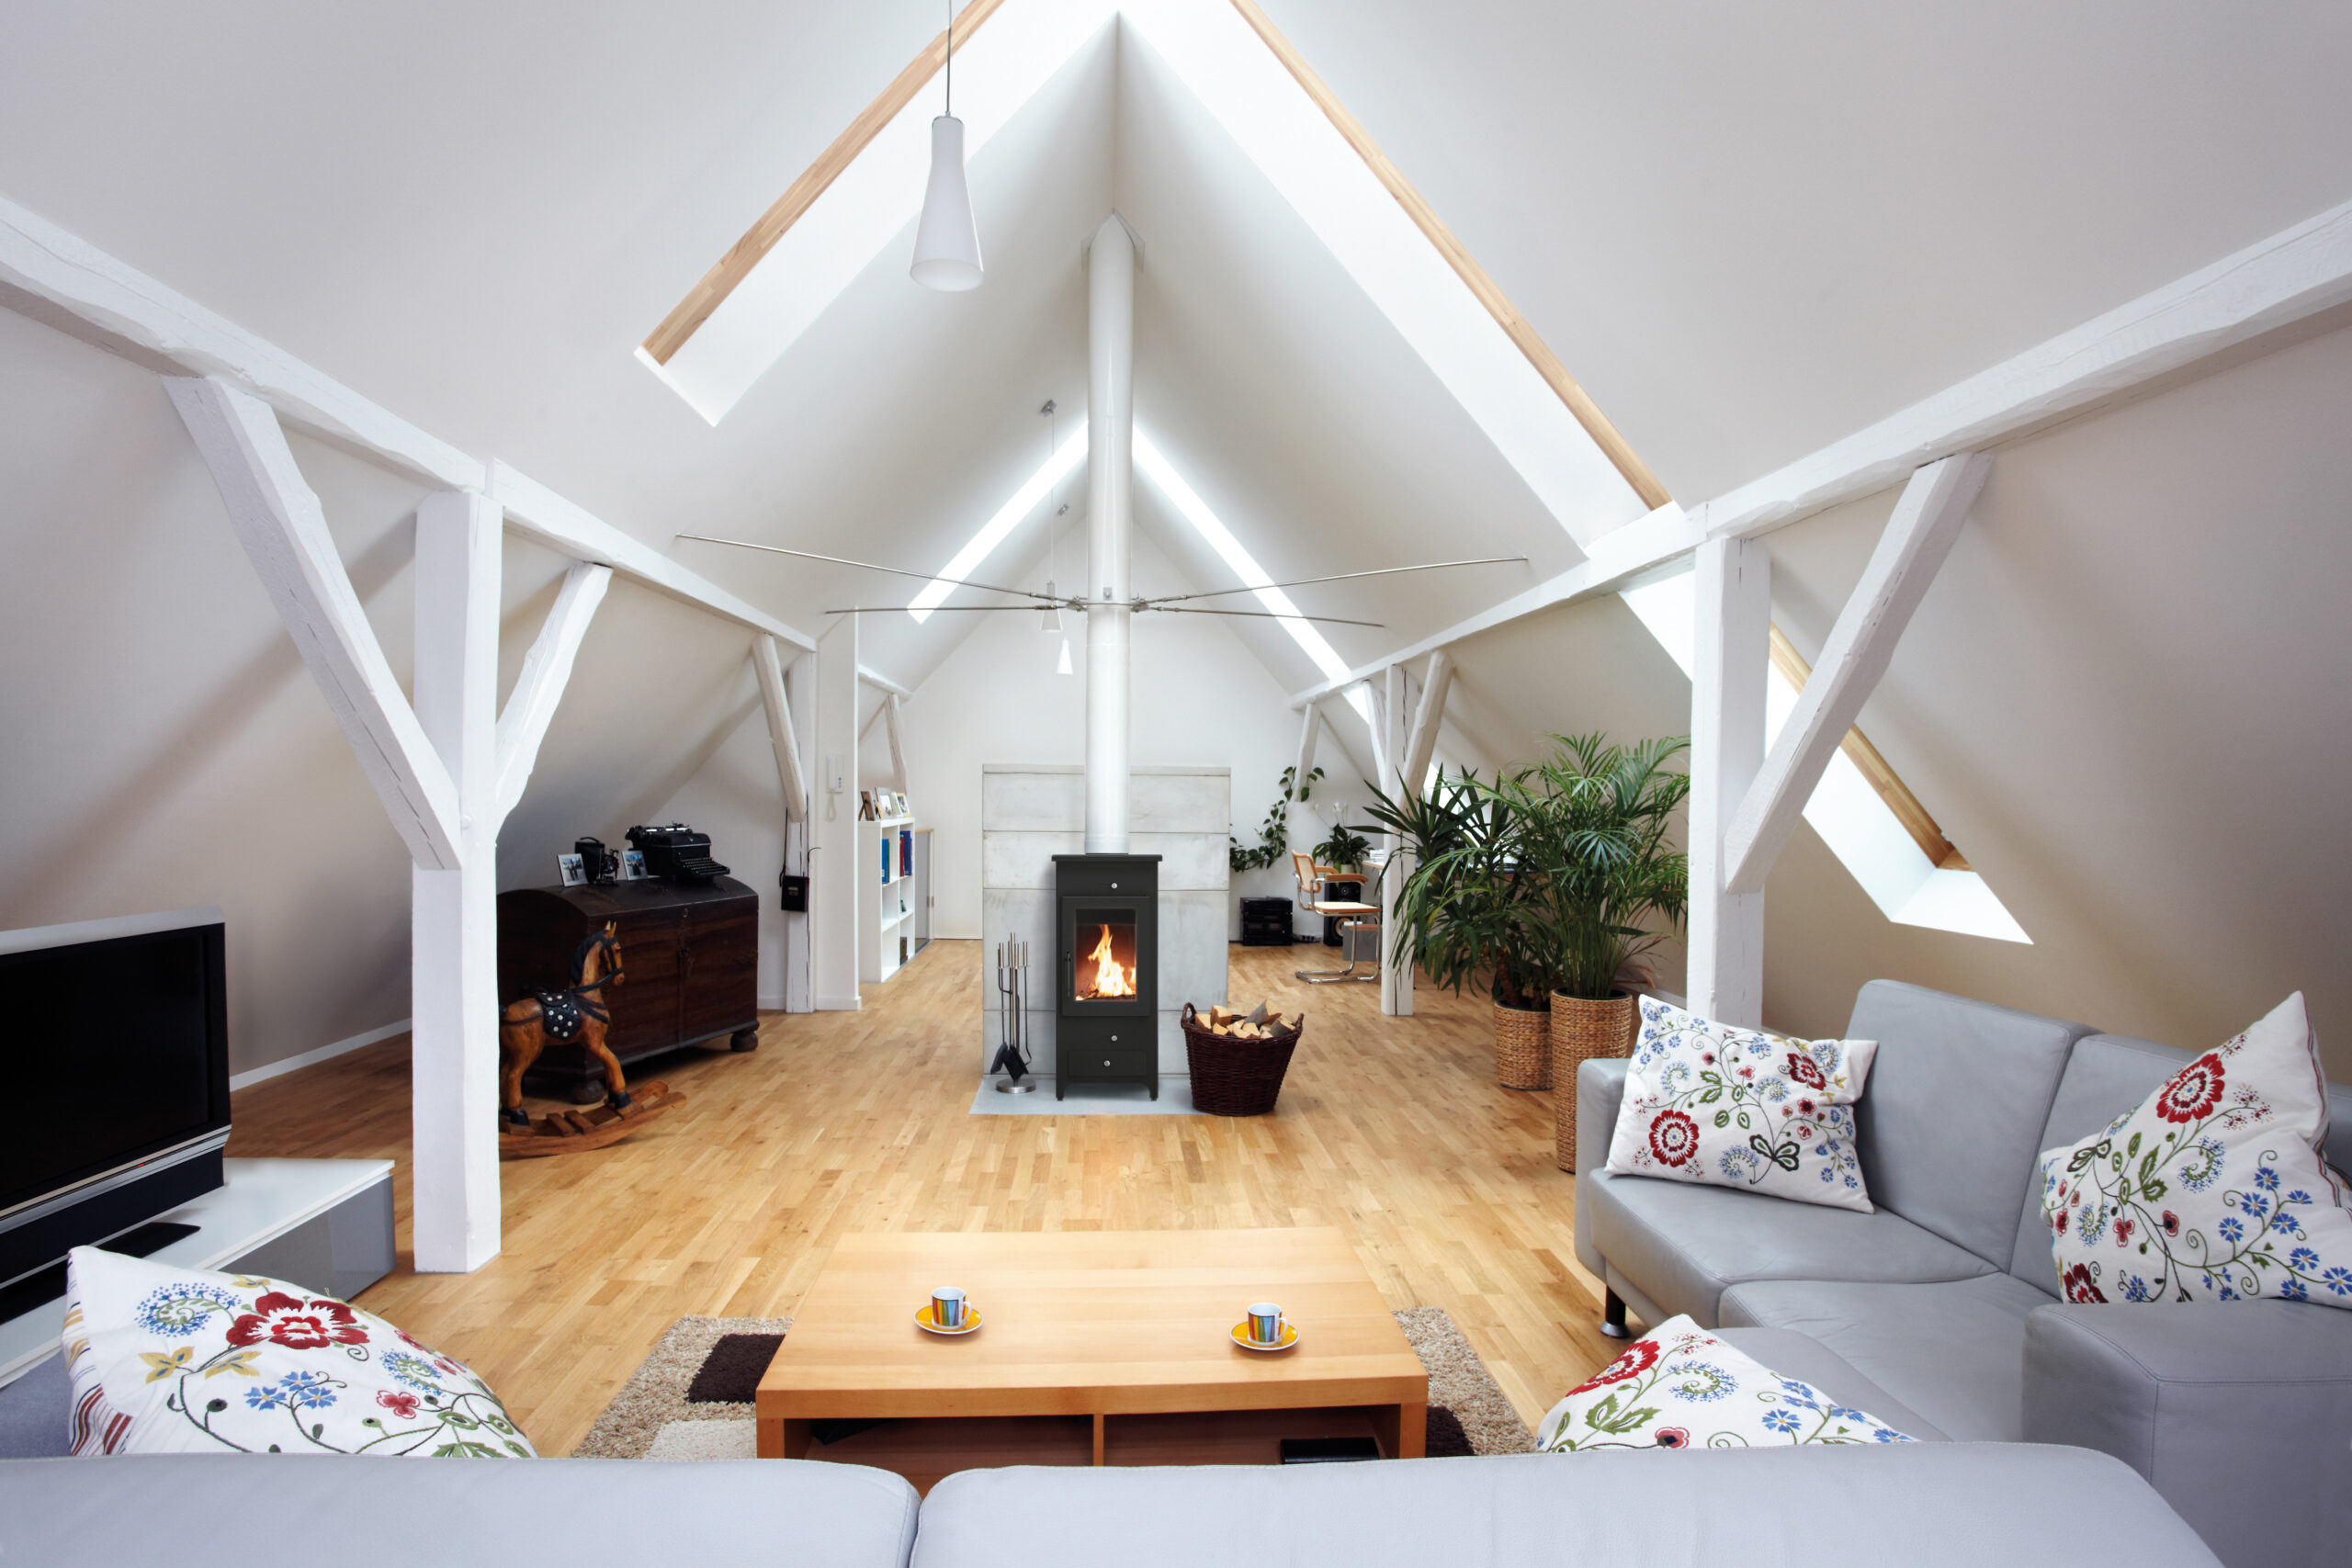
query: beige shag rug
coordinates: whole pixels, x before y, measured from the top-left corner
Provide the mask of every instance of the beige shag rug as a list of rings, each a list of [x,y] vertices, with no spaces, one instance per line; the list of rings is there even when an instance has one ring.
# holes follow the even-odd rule
[[[677,1319],[601,1415],[573,1456],[666,1461],[753,1458],[753,1407],[748,1403],[688,1401],[687,1389],[723,1335],[788,1333],[791,1319],[687,1317]],[[1430,1375],[1428,1447],[1430,1456],[1532,1452],[1533,1438],[1473,1348],[1442,1309],[1420,1308],[1396,1312],[1395,1317]]]

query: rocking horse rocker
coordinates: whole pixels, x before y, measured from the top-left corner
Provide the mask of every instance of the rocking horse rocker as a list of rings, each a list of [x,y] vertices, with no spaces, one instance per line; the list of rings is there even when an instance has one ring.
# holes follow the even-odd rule
[[[501,1155],[526,1157],[602,1147],[618,1140],[684,1100],[657,1080],[630,1093],[618,1061],[604,1041],[612,1018],[604,994],[625,979],[615,923],[609,922],[582,942],[574,958],[575,984],[561,991],[540,991],[507,1003],[500,1016]],[[603,1062],[607,1093],[605,1105],[590,1112],[558,1111],[533,1122],[522,1104],[522,1080],[526,1072],[550,1044],[576,1044]]]

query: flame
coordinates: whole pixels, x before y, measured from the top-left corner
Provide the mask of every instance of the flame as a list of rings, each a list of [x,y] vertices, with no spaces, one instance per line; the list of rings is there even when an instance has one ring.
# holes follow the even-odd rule
[[[1094,987],[1090,995],[1100,998],[1130,997],[1136,994],[1128,971],[1113,957],[1111,927],[1101,926],[1101,938],[1088,958],[1096,964]]]

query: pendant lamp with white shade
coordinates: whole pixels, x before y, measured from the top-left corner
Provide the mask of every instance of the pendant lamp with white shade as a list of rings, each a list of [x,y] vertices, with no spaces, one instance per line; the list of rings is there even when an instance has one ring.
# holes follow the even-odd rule
[[[963,122],[952,116],[953,6],[951,3],[945,64],[945,111],[932,121],[932,163],[910,275],[920,284],[941,292],[964,292],[978,287],[982,277],[982,263],[966,172]]]

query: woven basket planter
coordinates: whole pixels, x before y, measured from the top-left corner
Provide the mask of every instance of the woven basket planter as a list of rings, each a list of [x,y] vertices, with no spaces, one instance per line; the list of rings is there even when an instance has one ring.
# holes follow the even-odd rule
[[[1555,991],[1551,994],[1550,1030],[1553,1069],[1556,1164],[1564,1171],[1577,1169],[1577,1070],[1587,1059],[1629,1056],[1635,1039],[1639,1017],[1635,997],[1621,991],[1605,1001],[1571,998]],[[1605,1149],[1596,1157],[1606,1158]]]
[[[1278,1095],[1303,1030],[1303,1021],[1271,1038],[1243,1039],[1214,1032],[1188,1001],[1180,1019],[1185,1036],[1193,1104],[1200,1112],[1236,1117],[1267,1114],[1274,1109]]]
[[[1551,1088],[1554,1081],[1550,1042],[1551,1015],[1547,1011],[1513,1009],[1497,1003],[1494,1007],[1497,1077],[1501,1087],[1519,1089],[1542,1089]]]

